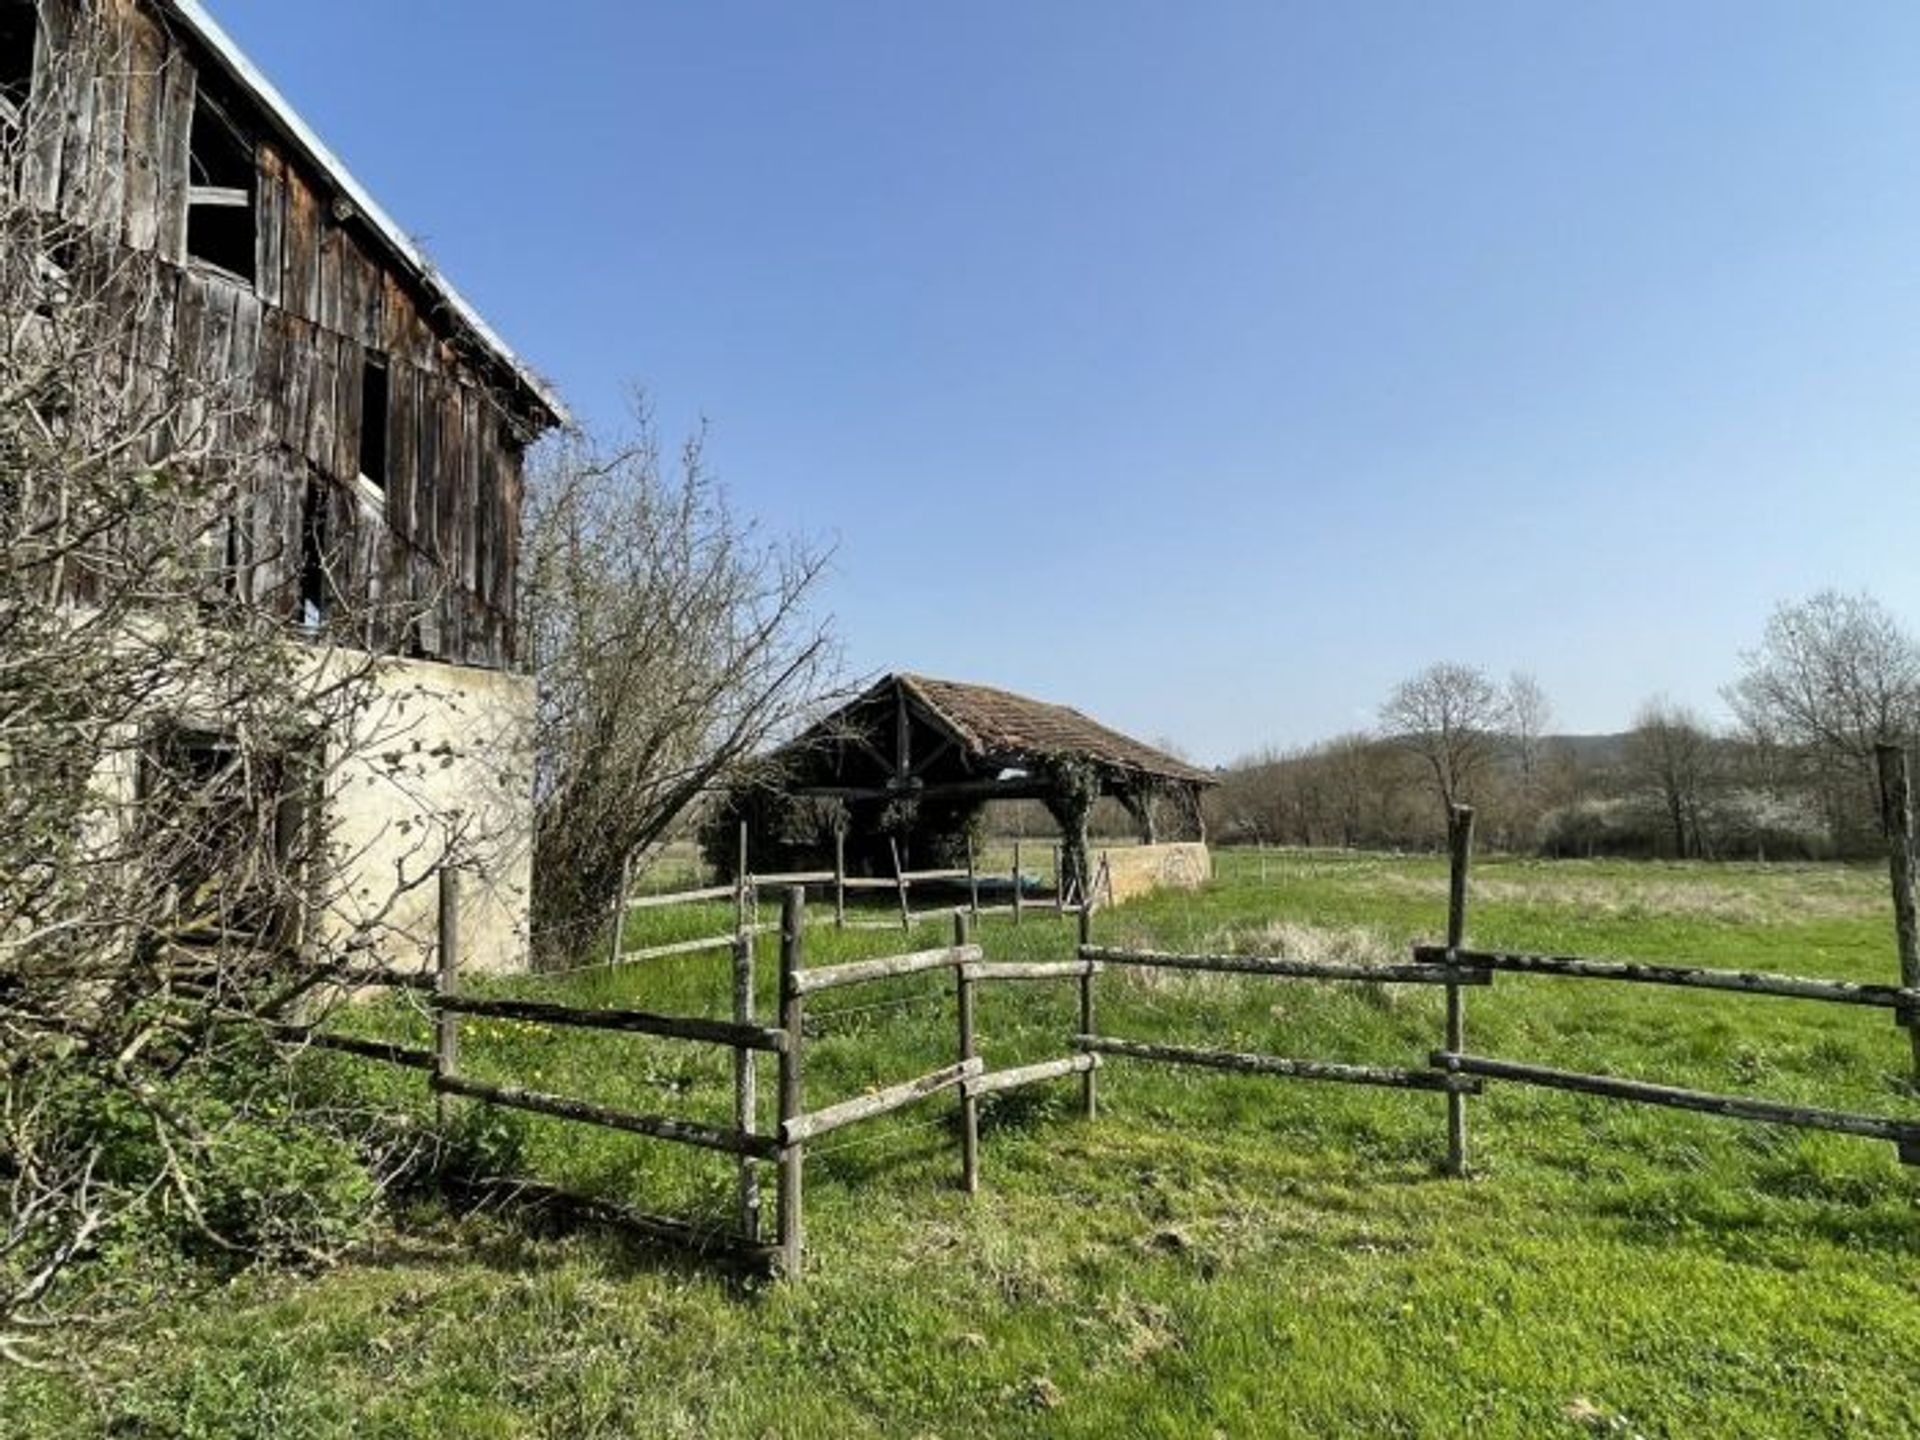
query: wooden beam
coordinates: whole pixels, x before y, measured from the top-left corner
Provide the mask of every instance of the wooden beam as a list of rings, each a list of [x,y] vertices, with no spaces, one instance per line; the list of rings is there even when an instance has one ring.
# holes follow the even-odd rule
[[[1656,1084],[1443,1051],[1434,1053],[1430,1063],[1450,1074],[1509,1080],[1538,1086],[1732,1118],[1895,1141],[1908,1145],[1920,1145],[1920,1121],[1907,1121],[1738,1096],[1690,1090]]]
[[[781,1140],[788,1145],[800,1144],[861,1121],[877,1117],[961,1084],[966,1079],[981,1073],[984,1064],[977,1058],[973,1058],[940,1069],[912,1080],[783,1121],[781,1128]]]
[[[532,1001],[443,995],[433,1000],[434,1009],[450,1014],[462,1014],[620,1033],[635,1033],[777,1053],[787,1048],[788,1036],[784,1030],[712,1019],[665,1015],[641,1010],[586,1008]]]
[[[1423,1070],[1318,1061],[1130,1041],[1098,1035],[1076,1035],[1075,1044],[1086,1051],[1218,1070],[1404,1089],[1472,1093],[1479,1091],[1478,1083],[1466,1077]]]
[[[794,972],[793,981],[796,994],[807,995],[845,986],[901,977],[933,970],[952,968],[980,960],[983,953],[978,945],[951,946]]]
[[[1790,976],[1781,974],[1513,952],[1484,951],[1425,945],[1414,947],[1415,961],[1441,967],[1452,963],[1468,971],[1515,973],[1604,980],[1802,999],[1899,1010],[1920,1006],[1920,991],[1900,987]]]

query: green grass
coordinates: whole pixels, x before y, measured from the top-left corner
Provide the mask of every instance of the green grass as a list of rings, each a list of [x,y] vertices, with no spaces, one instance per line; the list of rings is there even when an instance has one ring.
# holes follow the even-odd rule
[[[35,1435],[511,1436],[1909,1435],[1920,1431],[1920,1179],[1883,1143],[1785,1131],[1504,1085],[1471,1104],[1472,1181],[1441,1180],[1442,1098],[1113,1063],[1101,1073],[1101,1118],[1081,1121],[1072,1080],[987,1105],[980,1196],[958,1194],[951,1098],[826,1139],[808,1165],[809,1276],[801,1286],[750,1285],[610,1235],[536,1233],[504,1216],[411,1215],[380,1243],[323,1274],[258,1273],[180,1301],[138,1331],[101,1345],[94,1382],[0,1378],[0,1433]],[[1472,942],[1886,981],[1896,976],[1883,875],[1870,869],[1483,861],[1476,871]],[[1477,1052],[1894,1115],[1916,1114],[1905,1038],[1882,1011],[1505,975],[1468,998],[1469,1046]],[[1444,928],[1444,863],[1418,858],[1228,853],[1205,893],[1158,896],[1097,918],[1097,939],[1174,948],[1300,949],[1387,958]],[[1419,1065],[1442,1036],[1436,991],[1110,972],[1100,979],[1100,1028],[1122,1035],[1307,1056]],[[639,1108],[728,1120],[730,1062],[705,1048],[473,1021],[462,1033],[472,1071]],[[811,1106],[950,1062],[954,1043],[949,987],[918,979],[819,996],[807,1057]],[[733,1180],[725,1158],[537,1119],[527,1126],[527,1164],[544,1179],[720,1224]],[[497,988],[712,1015],[726,1014],[726,959],[721,955]],[[1064,1052],[1075,1010],[1066,985],[994,987],[980,1001],[981,1047],[994,1067]],[[1071,928],[1043,913],[983,929],[994,958],[1064,957]],[[835,934],[818,904],[808,942],[813,963],[905,949],[899,932]],[[697,914],[637,915],[631,944],[726,927],[725,905]],[[419,1078],[367,1069],[367,1083],[418,1104]],[[773,943],[761,947],[762,1011],[772,1009]],[[386,1011],[357,1019],[401,1032],[412,1022]]]

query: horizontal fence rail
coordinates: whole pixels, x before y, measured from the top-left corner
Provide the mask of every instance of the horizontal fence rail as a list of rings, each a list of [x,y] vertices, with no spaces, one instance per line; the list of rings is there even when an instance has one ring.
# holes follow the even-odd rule
[[[1567,1091],[1734,1118],[1899,1142],[1904,1147],[1920,1146],[1920,1121],[1907,1121],[1749,1097],[1720,1094],[1472,1055],[1435,1051],[1430,1063],[1450,1074],[1500,1079]]]
[[[970,963],[962,967],[962,977],[970,982],[1030,981],[1048,981],[1090,978],[1101,972],[1101,965],[1088,959],[1060,962],[992,962]]]
[[[963,1095],[972,1098],[1004,1092],[1077,1074],[1087,1074],[1100,1067],[1101,1059],[1097,1054],[1084,1053],[971,1076],[962,1082]]]
[[[577,1007],[544,1002],[443,995],[435,998],[433,1007],[448,1013],[604,1031],[642,1034],[772,1053],[783,1051],[790,1041],[786,1033],[776,1028],[696,1017],[673,1016],[638,1010]]]
[[[1098,1035],[1077,1035],[1074,1042],[1089,1052],[1226,1071],[1412,1090],[1478,1094],[1481,1087],[1476,1080],[1428,1070],[1291,1058],[1143,1042]]]
[[[780,1129],[781,1142],[790,1145],[810,1140],[861,1121],[879,1117],[957,1086],[982,1072],[982,1062],[975,1058],[942,1068],[926,1075],[839,1103],[783,1120]]]
[[[1216,973],[1264,976],[1273,978],[1434,985],[1461,984],[1483,986],[1491,982],[1485,970],[1463,965],[1444,969],[1433,965],[1311,961],[1229,954],[1189,954],[1085,945],[1077,951],[1082,959],[1120,967],[1172,969]]]
[[[495,1105],[589,1123],[604,1127],[727,1153],[771,1160],[778,1155],[779,1143],[769,1136],[760,1136],[671,1117],[637,1114],[594,1103],[508,1085],[491,1084],[452,1075],[435,1076],[432,1083],[436,1091],[482,1100]]]
[[[1449,949],[1443,946],[1414,946],[1414,960],[1440,970],[1455,967],[1475,973],[1501,972],[1647,984],[1829,1002],[1910,1012],[1920,1010],[1920,991],[1891,986],[1799,977],[1773,973],[1529,953]]]
[[[723,885],[683,891],[635,896],[626,901],[626,910],[635,911],[688,904],[735,899],[737,887],[733,885]]]
[[[955,967],[982,959],[981,948],[970,944],[932,949],[793,972],[792,981],[796,994],[809,995],[832,989]]]

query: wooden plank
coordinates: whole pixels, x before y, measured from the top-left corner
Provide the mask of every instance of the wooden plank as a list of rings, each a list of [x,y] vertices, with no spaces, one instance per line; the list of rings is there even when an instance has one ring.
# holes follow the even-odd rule
[[[734,933],[703,937],[620,951],[615,963],[624,964],[637,963],[674,956],[707,952],[731,948],[735,938]]]
[[[429,1072],[435,1069],[437,1058],[433,1050],[365,1039],[358,1037],[314,1031],[307,1027],[292,1025],[274,1025],[273,1030],[284,1039],[318,1048],[350,1054],[399,1066]]]
[[[567,1119],[700,1148],[764,1159],[774,1159],[779,1148],[772,1139],[670,1117],[640,1114],[515,1086],[490,1084],[455,1076],[435,1076],[432,1082],[435,1091],[481,1100],[491,1104]]]
[[[716,886],[696,890],[629,897],[626,908],[630,911],[664,907],[683,904],[731,899],[735,897],[735,886]]]
[[[947,1066],[923,1076],[812,1112],[781,1121],[781,1139],[788,1144],[801,1144],[855,1123],[890,1113],[915,1102],[959,1085],[968,1078],[982,1072],[983,1062],[976,1057]]]
[[[964,869],[940,869],[904,872],[901,878],[909,882],[932,881],[955,881],[968,879],[970,872]]]
[[[1075,1037],[1075,1044],[1085,1051],[1217,1070],[1413,1090],[1478,1093],[1480,1085],[1469,1078],[1425,1070],[1341,1063],[1140,1042],[1104,1036],[1082,1034]]]
[[[849,890],[883,890],[894,891],[897,887],[897,881],[880,877],[865,877],[847,876],[844,881],[845,888]]]
[[[983,951],[976,945],[944,947],[796,972],[793,979],[798,994],[806,995],[851,985],[901,977],[933,970],[951,968],[981,960]]]
[[[1084,978],[1100,972],[1099,962],[1087,960],[1061,962],[998,962],[967,964],[961,967],[962,975],[971,982],[1013,981],[1046,981]]]
[[[545,1002],[445,995],[435,1000],[435,1007],[453,1013],[618,1033],[633,1033],[777,1053],[785,1047],[788,1039],[783,1030],[698,1017],[675,1016],[646,1011],[612,1008],[585,1008]]]
[[[258,152],[256,289],[261,301],[269,306],[280,306],[285,287],[287,203],[286,167],[280,154],[271,146],[261,145]]]
[[[754,874],[750,877],[753,884],[761,887],[794,885],[827,884],[835,881],[835,873],[830,871]],[[891,889],[893,881],[875,882]]]
[[[161,142],[162,103],[167,52],[167,40],[151,17],[136,12],[128,17],[132,32],[128,55],[129,72],[126,114],[125,183],[122,235],[129,248],[144,253],[152,251],[158,234],[160,193],[158,147]]]
[[[1275,978],[1434,985],[1451,983],[1475,985],[1491,984],[1491,977],[1484,971],[1449,970],[1429,964],[1381,964],[1289,960],[1284,958],[1215,954],[1184,954],[1089,945],[1079,948],[1080,958],[1120,967],[1157,968],[1266,976]]]
[[[1087,1074],[1098,1068],[1102,1062],[1099,1054],[1088,1052],[1071,1056],[978,1075],[963,1082],[963,1092],[972,1098],[1008,1091],[1076,1074]]]
[[[154,142],[156,180],[154,252],[174,264],[185,262],[187,203],[186,195],[190,179],[190,152],[192,119],[197,97],[197,72],[178,46],[170,42],[160,81],[158,130]]]
[[[1920,1145],[1920,1120],[1910,1121],[1689,1089],[1457,1053],[1434,1052],[1430,1063],[1449,1074],[1512,1081],[1591,1095],[1744,1120],[1826,1131]]]
[[[1802,999],[1899,1010],[1920,1004],[1920,991],[1900,987],[1798,977],[1772,973],[1593,959],[1582,957],[1463,949],[1454,952],[1443,946],[1414,946],[1415,961],[1441,967],[1453,962],[1471,971],[1516,973],[1614,981]]]

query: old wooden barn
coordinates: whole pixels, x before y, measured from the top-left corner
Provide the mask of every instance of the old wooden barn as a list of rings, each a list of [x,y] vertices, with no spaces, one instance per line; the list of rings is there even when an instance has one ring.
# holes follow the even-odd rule
[[[0,128],[29,137],[18,175],[34,207],[84,223],[88,236],[140,261],[115,271],[142,363],[207,381],[253,477],[225,532],[224,583],[311,637],[384,657],[381,682],[431,763],[394,785],[371,771],[339,777],[330,818],[363,878],[341,889],[391,923],[397,950],[431,933],[431,888],[408,889],[450,847],[421,841],[436,812],[463,811],[462,858],[479,878],[469,902],[467,951],[477,966],[523,964],[530,855],[532,682],[515,669],[524,454],[530,442],[565,418],[561,401],[490,329],[194,0],[0,0]]]

